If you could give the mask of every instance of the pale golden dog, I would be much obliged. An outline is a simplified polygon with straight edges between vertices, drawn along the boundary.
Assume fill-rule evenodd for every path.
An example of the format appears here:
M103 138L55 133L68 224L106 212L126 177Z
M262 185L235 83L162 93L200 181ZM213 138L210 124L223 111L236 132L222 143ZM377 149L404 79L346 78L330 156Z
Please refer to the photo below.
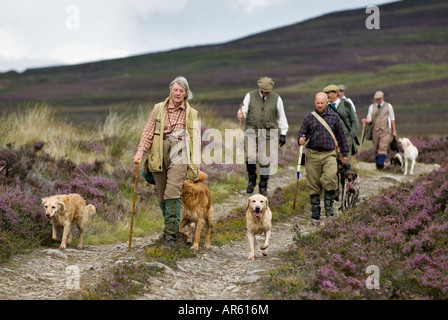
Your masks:
M77 248L82 250L83 246L84 233L88 218L96 213L96 210L94 206L90 204L86 206L85 200L78 194L69 194L65 195L58 195L47 197L42 199L42 203L45 208L45 215L47 220L51 221L52 227L52 239L56 241L60 240L57 236L57 231L58 227L63 227L62 239L60 249L66 249L67 245L71 243L73 237L72 234L72 226L73 224L77 226L80 232L80 239Z
M272 217L272 213L268 205L268 198L260 194L252 195L248 200L246 208L246 221L247 235L249 243L249 253L248 260L255 260L255 235L264 233L265 237L265 243L260 247L264 256L267 256L269 243L271 232L272 225L271 223Z
M206 231L205 248L211 248L210 237L213 211L210 191L203 181L207 179L208 175L203 172L200 172L198 178L195 180L185 180L183 187L182 199L181 220L179 226L179 232L187 236L187 242L192 243L192 235L191 224L195 222L195 234L193 246L191 248L197 251L199 244L203 222L205 223L207 229ZM184 227L188 227L188 233L184 232Z

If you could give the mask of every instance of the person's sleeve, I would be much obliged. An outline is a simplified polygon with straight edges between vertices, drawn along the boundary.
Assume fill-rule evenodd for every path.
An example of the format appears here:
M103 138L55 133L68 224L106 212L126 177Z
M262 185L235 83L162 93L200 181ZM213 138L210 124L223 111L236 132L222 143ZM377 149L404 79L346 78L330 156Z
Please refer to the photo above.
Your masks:
M281 97L279 97L277 102L277 106L278 118L277 120L279 129L280 129L280 134L282 135L286 135L289 127L284 109L284 105L282 100Z

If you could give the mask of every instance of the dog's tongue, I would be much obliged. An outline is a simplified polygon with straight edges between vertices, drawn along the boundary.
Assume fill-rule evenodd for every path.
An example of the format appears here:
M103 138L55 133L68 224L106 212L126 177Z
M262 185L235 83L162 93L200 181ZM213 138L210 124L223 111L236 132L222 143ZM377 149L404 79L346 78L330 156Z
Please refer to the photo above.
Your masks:
M261 215L261 211L255 211L254 213L256 217L259 217Z
M49 223L51 221L53 217L49 217L45 216L46 219Z

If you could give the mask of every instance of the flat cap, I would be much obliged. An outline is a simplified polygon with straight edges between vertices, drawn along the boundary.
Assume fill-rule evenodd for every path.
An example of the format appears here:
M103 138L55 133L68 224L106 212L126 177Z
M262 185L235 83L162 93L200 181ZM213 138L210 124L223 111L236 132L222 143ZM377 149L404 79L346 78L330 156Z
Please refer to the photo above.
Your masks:
M327 93L332 92L339 92L340 90L340 88L338 86L334 85L330 85L326 86L323 90L323 92Z
M346 91L346 89L344 85L343 84L339 84L338 86L340 89L340 91Z
M261 77L257 82L257 84L260 90L267 92L269 92L273 89L274 85L274 81L271 78L267 77Z
M374 96L374 100L375 99L383 98L384 97L384 93L381 91L377 91Z

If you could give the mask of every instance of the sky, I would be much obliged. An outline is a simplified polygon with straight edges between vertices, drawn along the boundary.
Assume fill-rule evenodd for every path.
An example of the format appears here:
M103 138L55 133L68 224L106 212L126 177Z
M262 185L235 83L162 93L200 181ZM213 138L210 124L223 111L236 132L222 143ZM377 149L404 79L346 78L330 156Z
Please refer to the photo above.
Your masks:
M305 1L299 0L129 0L0 0L0 73L12 70L19 72L32 68L82 63L164 51L192 46L223 43L272 29L297 23L335 11L365 8L370 5L379 5L394 1L364 0L346 0L342 1L324 0Z

